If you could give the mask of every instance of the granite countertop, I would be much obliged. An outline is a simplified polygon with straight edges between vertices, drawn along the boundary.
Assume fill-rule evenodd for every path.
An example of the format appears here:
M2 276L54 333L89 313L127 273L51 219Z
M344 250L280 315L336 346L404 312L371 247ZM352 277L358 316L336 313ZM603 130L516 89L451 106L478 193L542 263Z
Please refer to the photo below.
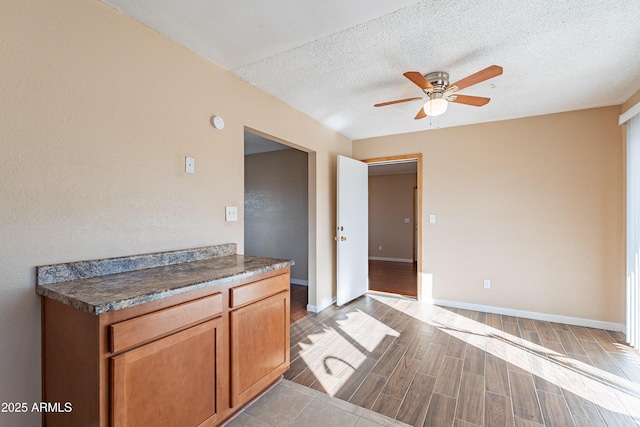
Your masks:
M152 264L128 271L111 273L91 277L93 274L68 275L67 280L61 280L51 283L46 275L47 269L64 265L66 269L70 264L38 267L38 282L36 286L36 293L71 306L91 314L97 315L223 283L236 279L248 277L262 273L291 266L294 262L289 260L232 254L217 256L198 260L182 262L178 259L168 265L153 266ZM114 264L114 260L130 261L132 257L107 260ZM92 261L96 264L104 260ZM164 256L172 253L160 253Z

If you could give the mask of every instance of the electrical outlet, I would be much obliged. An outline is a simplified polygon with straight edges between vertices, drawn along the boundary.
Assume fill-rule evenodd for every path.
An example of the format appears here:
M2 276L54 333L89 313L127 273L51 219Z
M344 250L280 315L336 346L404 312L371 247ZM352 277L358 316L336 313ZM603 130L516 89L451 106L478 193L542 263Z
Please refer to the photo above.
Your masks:
M381 251L382 251L382 246L380 246L382 245L378 246L378 250Z
M491 285L491 281L489 279L485 279L484 278L483 283L485 289L490 289Z
M195 171L195 162L194 158L190 157L185 157L185 172L188 173L194 173Z

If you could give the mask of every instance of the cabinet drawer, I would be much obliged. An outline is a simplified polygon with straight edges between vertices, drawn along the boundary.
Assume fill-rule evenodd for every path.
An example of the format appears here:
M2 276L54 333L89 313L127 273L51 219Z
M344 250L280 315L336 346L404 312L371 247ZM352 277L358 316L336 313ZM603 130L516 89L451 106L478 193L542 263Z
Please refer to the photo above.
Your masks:
M283 274L240 286L230 289L230 307L233 308L255 301L259 300L289 289L289 274Z
M110 325L110 351L115 353L179 329L204 319L219 315L222 311L222 293L202 298L135 318Z

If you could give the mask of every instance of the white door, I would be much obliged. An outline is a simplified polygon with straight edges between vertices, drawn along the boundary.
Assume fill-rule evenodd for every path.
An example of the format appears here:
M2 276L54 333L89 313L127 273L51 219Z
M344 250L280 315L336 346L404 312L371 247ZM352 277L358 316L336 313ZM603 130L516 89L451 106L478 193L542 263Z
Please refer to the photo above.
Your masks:
M342 156L337 157L337 230L336 234L337 246L337 306L342 305L366 293L368 288L368 167L366 163Z

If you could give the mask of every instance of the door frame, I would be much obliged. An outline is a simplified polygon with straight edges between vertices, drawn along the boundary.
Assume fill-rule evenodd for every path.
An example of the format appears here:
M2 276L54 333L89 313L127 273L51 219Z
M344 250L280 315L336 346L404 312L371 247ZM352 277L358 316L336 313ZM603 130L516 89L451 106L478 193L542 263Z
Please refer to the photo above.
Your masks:
M417 251L416 255L417 261L417 298L418 302L423 302L422 281L422 241L422 222L423 217L422 202L422 154L420 153L413 154L390 156L366 159L359 161L369 164L385 163L401 161L403 160L410 161L414 160L417 161L417 177L416 181L417 193L417 201L416 199L418 215L416 219L417 225Z

